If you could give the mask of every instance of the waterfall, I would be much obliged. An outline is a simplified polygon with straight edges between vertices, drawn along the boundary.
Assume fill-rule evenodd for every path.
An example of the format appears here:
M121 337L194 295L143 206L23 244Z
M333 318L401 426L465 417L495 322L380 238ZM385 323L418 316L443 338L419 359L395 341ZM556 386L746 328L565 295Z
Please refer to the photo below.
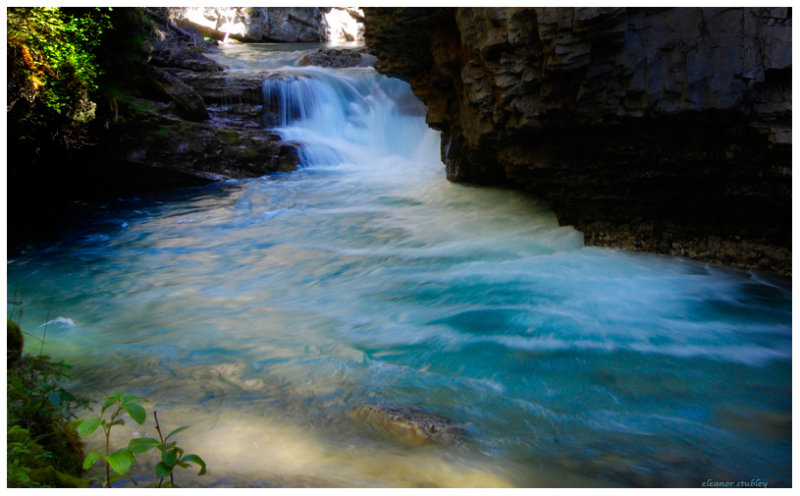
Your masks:
M263 85L264 101L268 112L277 116L277 130L285 140L300 143L303 166L329 165L344 162L353 163L379 161L389 156L414 157L422 154L432 161L438 160L437 133L427 127L419 115L420 102L409 101L410 89L408 83L376 74L373 69L349 69L335 71L311 67L305 68L281 69L265 79Z
M75 393L96 398L98 391L125 391L148 398L164 420L191 427L179 443L205 459L210 472L195 483L217 486L541 486L696 485L705 480L769 480L770 487L791 485L792 285L768 276L674 258L585 246L578 230L560 225L546 204L519 191L448 183L440 156L440 134L425 125L424 108L405 82L382 76L371 68L328 69L297 64L309 50L277 51L274 45L228 46L225 65L263 75L264 112L272 117L264 125L301 149L298 171L180 191L172 195L126 199L97 210L81 227L48 246L30 250L7 263L9 293L17 288L26 308L20 326L33 334L47 322L46 353L71 363ZM422 412L430 418L451 420L459 439L416 444L393 432L391 422L357 415L383 407L383 412ZM140 426L124 425L118 431L127 434Z

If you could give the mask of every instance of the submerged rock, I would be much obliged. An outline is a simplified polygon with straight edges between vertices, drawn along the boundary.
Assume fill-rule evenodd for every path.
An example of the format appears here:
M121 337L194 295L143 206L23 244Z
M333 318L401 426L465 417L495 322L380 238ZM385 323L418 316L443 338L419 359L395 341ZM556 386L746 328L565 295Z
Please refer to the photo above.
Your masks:
M417 445L429 442L442 442L449 443L456 442L464 438L467 433L464 429L455 425L451 419L437 414L423 411L408 407L383 405L379 404L366 404L358 407L351 412L352 416L377 428L394 438L407 443Z
M305 56L298 62L298 66L305 66L312 65L317 66L338 68L362 66L369 65L374 60L356 50L336 49L320 49L313 53Z

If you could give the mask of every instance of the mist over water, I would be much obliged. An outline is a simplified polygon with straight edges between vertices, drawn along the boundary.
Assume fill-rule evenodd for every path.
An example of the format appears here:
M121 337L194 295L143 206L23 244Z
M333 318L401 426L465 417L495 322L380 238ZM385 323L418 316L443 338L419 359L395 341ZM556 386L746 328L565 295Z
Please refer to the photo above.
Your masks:
M69 235L8 261L8 291L24 300L23 329L38 336L48 321L45 352L73 364L74 389L97 399L121 389L149 398L168 427L189 424L180 444L207 460L209 476L185 476L178 483L231 486L699 486L704 480L767 480L771 487L791 484L791 290L788 281L680 259L584 246L581 233L560 225L544 203L519 192L452 184L445 180L437 132L429 130L407 83L377 75L372 68L328 69L295 66L303 52L274 52L267 46L232 47L220 60L234 70L274 70L264 83L265 99L281 104L280 134L302 145L299 171L181 191L158 197L126 199L104 206ZM413 408L451 418L467 435L454 442L413 444L354 417L353 410L367 403ZM28 338L27 351L38 351L39 343Z

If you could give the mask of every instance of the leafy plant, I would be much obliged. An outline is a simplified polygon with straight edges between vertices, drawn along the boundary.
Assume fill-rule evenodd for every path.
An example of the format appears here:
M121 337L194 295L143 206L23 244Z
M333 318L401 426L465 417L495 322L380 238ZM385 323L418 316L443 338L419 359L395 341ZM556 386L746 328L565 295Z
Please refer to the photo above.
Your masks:
M9 351L7 363L7 454L8 484L17 487L83 487L86 483L78 478L81 474L82 445L80 437L68 424L69 419L74 418L74 409L88 405L87 401L73 395L58 384L68 376L70 367L63 362L53 360L46 356L33 356L21 353L23 345L22 332L18 325L8 319Z
M101 71L95 62L94 50L98 47L104 30L111 29L109 10L100 8L86 11L63 9L56 7L36 8L10 8L7 13L8 23L8 41L11 51L27 70L34 93L47 107L76 121L84 122L94 117L94 105L87 98L87 93L97 90L96 80Z
M134 438L130 440L127 447L111 452L110 441L110 431L116 425L123 425L124 421L121 416L126 414L138 424L143 424L146 419L146 411L140 404L146 400L140 397L119 392L106 398L102 406L100 416L75 422L78 432L83 436L88 436L102 426L105 436L105 453L93 451L87 454L83 463L83 469L88 470L99 460L103 460L105 467L105 476L98 479L105 487L109 487L121 477L127 477L136 485L136 481L127 475L132 465L136 460L136 455L157 448L161 453L161 460L156 464L155 473L158 483L149 485L155 487L177 487L174 482L174 467L188 468L192 462L200 467L199 475L206 474L206 463L197 455L185 453L183 449L177 446L177 442L169 440L176 434L189 427L185 426L177 428L164 437L158 421L157 412L153 412L158 439L152 438ZM103 417L106 411L113 411L107 419ZM165 478L169 478L169 483L164 484Z
M93 451L87 454L83 463L84 471L89 469L101 458L105 463L105 477L99 480L105 487L109 487L121 477L126 476L131 466L135 461L135 457L132 451L126 447L110 453L110 433L113 426L125 424L124 420L120 416L126 412L137 424L143 424L146 417L145 409L139 404L145 399L120 392L106 398L101 409L101 416L78 421L76 421L76 427L79 434L86 437L96 431L98 427L102 427L105 434L105 453L103 454ZM115 406L109 418L105 419L103 415L111 406Z
M155 426L159 436L158 440L151 438L142 438L132 439L129 444L129 449L137 452L141 452L156 448L161 452L161 461L158 462L155 468L156 476L159 480L157 487L177 487L174 482L174 467L189 468L191 463L195 463L200 469L197 475L204 475L206 472L206 466L204 461L198 456L194 454L186 454L182 448L178 447L176 441L168 442L174 435L188 428L188 426L179 427L173 430L165 437L162 434L156 411L153 411ZM168 485L164 485L164 480L169 476L169 481Z
M33 356L25 354L17 363L13 369L9 371L7 381L8 419L10 423L21 425L26 428L36 430L37 424L47 424L53 418L69 419L74 416L74 410L89 403L85 399L77 397L62 387L59 382L69 377L71 366L61 361L55 361L46 356Z
M52 453L43 449L35 443L47 435L43 435L33 438L28 430L18 425L14 425L7 431L7 479L8 487L45 487L40 482L31 477L32 465L41 460L52 458Z

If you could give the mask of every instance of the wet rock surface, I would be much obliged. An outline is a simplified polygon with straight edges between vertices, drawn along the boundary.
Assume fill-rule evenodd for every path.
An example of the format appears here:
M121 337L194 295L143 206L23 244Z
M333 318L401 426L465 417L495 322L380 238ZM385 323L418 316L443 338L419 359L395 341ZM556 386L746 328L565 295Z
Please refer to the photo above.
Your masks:
M434 413L426 412L409 407L378 404L366 404L355 408L351 413L352 417L366 423L393 438L409 444L417 445L432 442L455 443L467 436L467 431L457 425L450 419Z
M292 143L283 143L278 135L267 131L261 86L265 73L240 71L228 72L224 67L203 54L215 48L200 37L175 26L158 12L151 12L152 17L162 23L161 35L151 42L148 58L141 69L150 88L146 98L129 98L119 103L123 108L122 116L111 131L111 139L94 151L95 158L116 157L128 167L138 168L141 182L152 176L154 182L163 181L166 174L175 180L165 182L170 185L183 182L189 185L229 178L257 177L271 173L295 170L298 160L297 152Z
M377 60L372 56L361 50L331 49L320 49L313 53L305 56L297 64L301 66L307 66L311 65L323 67L341 68L350 67L362 67L371 65Z
M442 154L450 181L513 185L547 199L563 224L574 225L585 234L586 243L670 254L791 275L791 12L784 8L366 8L366 40L381 72L408 80L428 107L427 122L442 132Z
M119 154L125 162L155 169L167 169L210 181L232 178L257 177L271 173L295 170L298 160L297 153L292 144L282 142L278 135L265 131L263 127L261 107L252 104L212 105L207 108L211 119L204 122L191 122L170 114L167 108L154 102L140 102L150 110L150 115L129 127L118 137L109 153Z

